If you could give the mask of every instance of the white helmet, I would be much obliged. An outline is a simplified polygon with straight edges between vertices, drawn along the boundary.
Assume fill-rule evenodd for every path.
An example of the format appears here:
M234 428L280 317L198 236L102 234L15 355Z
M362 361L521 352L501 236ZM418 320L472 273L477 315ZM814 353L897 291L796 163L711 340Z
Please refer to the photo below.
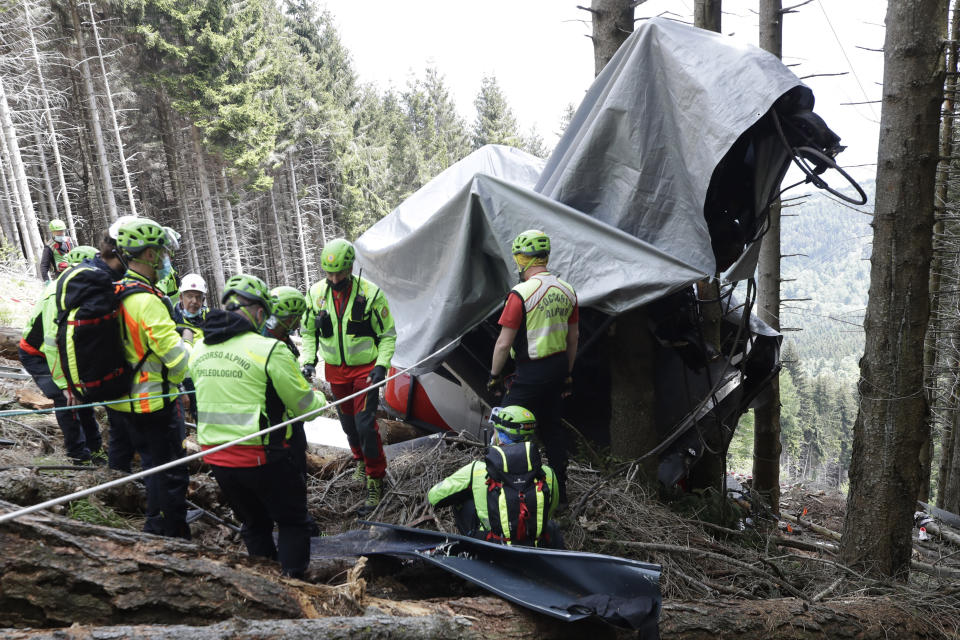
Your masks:
M179 288L180 293L188 291L198 291L206 296L207 290L204 279L199 274L193 273L185 275L182 279L180 289Z
M115 240L118 238L118 234L119 228L128 222L136 219L136 216L128 215L123 215L111 224L108 230L108 233L111 238Z

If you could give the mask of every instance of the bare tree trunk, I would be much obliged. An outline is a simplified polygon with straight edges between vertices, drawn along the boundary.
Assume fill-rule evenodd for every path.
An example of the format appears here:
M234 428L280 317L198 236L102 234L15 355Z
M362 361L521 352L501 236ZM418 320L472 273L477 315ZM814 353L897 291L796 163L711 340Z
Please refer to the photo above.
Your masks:
M719 33L721 30L721 8L722 0L695 0L694 11L694 23L697 27ZM761 8L765 1L761 0ZM764 19L761 16L761 25Z
M79 51L80 69L83 82L81 86L81 91L85 92L85 100L87 104L88 119L95 147L101 180L110 221L115 221L118 217L118 211L113 188L113 184L107 157L100 120L99 109L97 105L95 89L86 56L85 38L76 5L76 0L69 0L69 6L72 20L77 39L77 46Z
M19 248L21 255L26 256L26 242L21 232L21 221L19 199L12 173L12 164L8 158L5 136L0 135L0 178L2 178L3 192L9 215L9 232L7 236Z
M309 265L307 260L306 241L303 227L301 210L299 204L297 185L293 160L293 153L288 154L288 165L291 188L291 195L296 225L299 246L302 264L302 271L304 286L308 287L310 282L309 275Z
M229 196L229 184L227 180L225 171L222 168L220 172L221 187L222 191L221 196L226 208L225 225L227 229L233 255L231 260L235 273L240 273L245 270L242 263L232 205Z
M42 70L30 13L31 8L29 2L24 0L24 12L29 33L32 52L39 82L44 112L47 123L47 128L53 153L59 181L60 191L63 197L63 203L67 226L70 236L75 239L77 238L75 225L67 186L63 170L58 141L54 125L52 111L50 107L44 76ZM48 172L43 156L43 149L39 142L38 134L38 143L48 186L49 180ZM52 214L55 214L55 199L50 199Z
M18 195L20 207L21 232L26 240L24 244L27 260L36 267L37 256L43 244L37 225L37 221L29 188L25 169L21 156L18 141L6 95L5 89L0 77L0 124L2 128L7 149L8 159L15 182L13 186Z
M214 277L217 292L223 292L225 287L223 265L217 240L218 236L214 216L212 200L208 186L204 152L201 142L199 131L196 126L191 126L191 132L198 177L198 183L206 233L210 264Z
M39 131L34 131L34 138L37 146L39 157L39 162L43 187L41 191L41 195L45 195L44 202L49 219L54 219L59 218L58 210L48 167L47 162L46 154L43 148L42 138ZM76 237L71 231L72 237ZM41 211L44 211L42 206Z
M0 194L0 222L6 242L11 246L16 247L22 256L23 250L17 223L15 211L16 207L13 201L13 195L9 186L6 174L5 167L0 168L0 187L2 187L2 194ZM0 138L0 158L4 158L2 138Z
M910 567L912 518L921 479L920 451L928 439L927 407L923 386L923 341L929 317L929 284L940 110L943 94L944 71L940 53L946 29L947 0L890 0L887 8L882 107L869 298L864 322L865 352L861 362L861 397L854 433L847 512L840 555L846 564L887 576L907 576Z
M290 277L290 273L286 259L286 252L281 241L281 227L279 221L274 194L274 189L272 186L269 192L271 210L274 228L277 240L275 253L279 253L282 273L284 282L289 282ZM309 280L304 286L309 287Z
M634 29L634 9L635 3L630 0L592 0L590 8L592 15L594 56L595 60L595 76L599 74Z
M181 182L177 157L176 144L168 113L168 106L165 95L160 94L155 107L157 115L161 141L163 145L168 175L170 182L178 220L179 220L187 238L187 253L190 272L199 273L196 244L192 223L188 218L184 190Z
M93 9L93 0L90 0L88 7L90 16L91 26L93 33L106 96L111 123L120 160L121 167L131 215L137 216L137 209L122 142L111 90L105 66L98 29Z
M941 275L945 266L944 253L954 249L944 237L945 226L942 215L934 222L933 239L934 243L930 275L931 317L924 347L924 357L923 361L928 404L943 406L939 391L940 369L937 364L948 356L938 348L939 332L945 329L947 314L951 311L941 298ZM951 175L951 161L947 159L954 148L953 136L955 113L954 94L958 86L956 78L958 51L957 40L960 36L960 1L953 0L950 22L949 41L945 46L946 74L940 136L940 164L937 177L936 204L942 207L948 200L948 188ZM921 457L923 475L918 499L925 502L929 500L933 447L934 411L929 413L928 445L922 450ZM950 457L952 450L942 440L941 459ZM951 469L951 465L940 465L941 472ZM941 484L948 480L942 477L938 480ZM952 392L948 397L952 400L956 397Z
M318 177L316 156L315 151L315 146L312 142L310 143L311 149L312 167L317 200L317 212L321 235L321 246L325 246L328 239L323 216L322 195L321 188ZM308 281L305 286L310 286Z
M781 423L781 405L779 380L776 376L771 382L768 395L769 401L755 410L754 451L753 470L754 488L767 499L774 513L779 513L780 485ZM768 228L762 240L758 264L758 296L757 313L759 318L776 330L780 329L781 244L780 203L779 198L769 206L768 219ZM759 6L760 14L760 47L778 57L782 58L782 0L761 0Z

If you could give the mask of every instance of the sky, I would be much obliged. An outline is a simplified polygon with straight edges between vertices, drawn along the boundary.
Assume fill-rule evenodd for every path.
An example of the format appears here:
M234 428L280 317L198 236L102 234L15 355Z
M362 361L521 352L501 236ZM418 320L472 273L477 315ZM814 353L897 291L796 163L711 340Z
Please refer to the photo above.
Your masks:
M590 14L577 8L578 0L486 0L477 3L460 0L317 0L319 6L330 11L362 81L384 88L404 89L411 75L421 75L426 66L435 66L442 74L463 118L472 123L475 113L473 103L484 76L495 75L524 133L535 127L550 148L556 143L561 117L568 104L578 105L594 77ZM837 160L859 178L871 177L875 170L880 104L849 104L880 100L886 0L812 0L784 18L783 61L815 92L816 111L841 138L847 148ZM723 0L722 32L735 40L756 45L758 37L757 0ZM636 8L636 19L661 15L692 23L693 0L649 0ZM782 0L785 8L799 4L804 0Z

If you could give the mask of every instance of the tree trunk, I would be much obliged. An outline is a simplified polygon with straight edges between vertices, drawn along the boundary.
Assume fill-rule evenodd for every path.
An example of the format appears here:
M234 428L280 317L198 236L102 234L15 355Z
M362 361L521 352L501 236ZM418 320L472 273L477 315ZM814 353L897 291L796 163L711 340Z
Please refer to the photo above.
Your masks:
M81 91L85 93L84 98L87 105L88 122L95 147L100 176L110 222L118 219L118 212L110 169L107 158L96 95L89 66L86 58L85 43L85 38L76 5L76 0L69 0L69 7L77 40L82 80Z
M594 56L595 62L595 75L599 75L602 70L634 29L634 7L635 3L630 0L592 0L590 10L592 15Z
M778 378L773 378L768 393L769 402L755 409L753 477L755 490L767 499L773 512L779 514L780 485L781 423L781 403ZM762 240L758 264L758 293L757 316L776 330L780 329L781 244L780 203L779 198L769 206L768 219L768 229ZM782 58L782 0L761 0L759 7L760 47L778 57Z
M318 178L317 161L315 151L315 145L311 142L311 146L312 168L317 201L317 215L320 228L321 242L321 246L325 246L328 240L325 224L323 217L322 195L321 186ZM309 281L305 286L309 286Z
M279 221L274 194L274 187L271 187L269 194L271 211L276 239L274 246L274 255L279 254L280 260L281 270L284 282L289 282L290 278L290 273L286 258L286 251L282 241L282 229ZM310 287L309 281L305 283L305 287Z
M10 246L15 247L22 254L23 250L17 225L15 209L16 209L12 199L14 196L10 189L6 174L5 168L0 168L0 188L2 188L2 192L0 192L0 226L2 228L6 243ZM3 146L2 139L0 139L0 160L5 156L2 152Z
M934 244L930 276L931 316L924 348L924 368L928 402L949 412L952 405L944 405L942 398L947 397L951 402L957 398L954 392L948 394L940 393L941 367L937 365L946 360L956 361L953 355L944 352L953 348L952 343L946 344L940 341L941 332L946 332L948 317L954 316L956 307L947 303L941 295L941 275L947 264L956 265L956 260L945 260L945 253L948 257L953 249L951 238L944 238L945 224L942 216L936 219L934 226ZM940 162L937 180L936 203L944 205L948 202L952 163L945 158L952 155L954 147L953 133L956 106L954 96L957 89L958 49L957 40L960 35L960 1L954 0L952 4L949 37L949 42L945 44L946 75L940 137ZM927 501L929 497L932 454L922 458L924 475L918 500ZM939 467L940 474L951 468L949 462L944 463L952 454L952 430L941 438L941 463ZM934 412L929 415L930 445L933 441ZM949 480L941 475L937 479L941 487ZM943 496L938 492L938 504Z
M14 327L0 327L0 356L15 360L19 360L19 352L18 347L22 334L22 329Z
M848 501L841 552L844 563L886 576L906 576L910 566L912 518L921 480L920 453L928 438L927 407L923 386L923 341L929 317L929 273L931 256L940 110L944 75L940 53L946 30L947 0L890 0L887 7L882 107L869 298L864 322L865 352L861 362L861 399L854 430Z
M298 191L293 160L293 153L288 154L288 166L291 189L291 195L293 207L293 214L295 218L302 268L302 272L304 287L309 287L310 283L309 264L307 258L306 241L302 219L302 214L299 203Z
M60 190L62 194L67 227L71 237L76 241L77 235L68 190L64 176L58 141L54 125L53 116L50 106L43 72L42 70L30 13L30 3L24 1L24 12L30 38L31 48L39 82L44 112L47 123L47 128L57 170ZM49 176L43 156L43 149L38 140L43 166L43 170L49 186ZM51 208L55 214L55 199L51 199Z
M43 197L49 219L59 218L58 210L51 180L45 151L44 151L42 138L39 131L34 131L34 138L37 148L39 157L38 162L41 173L41 179L43 187L40 192ZM74 231L70 229L71 237L76 238ZM43 205L40 210L43 211Z
M362 585L353 581L335 588L281 578L274 562L226 553L178 540L98 526L57 516L32 514L0 526L0 561L0 627L127 623L191 624L202 625L236 616L251 618L293 618L356 613L356 598L362 594ZM15 505L3 503L4 512Z
M43 244L38 228L33 204L29 188L24 164L21 157L17 135L1 77L0 79L0 125L3 129L8 161L15 181L13 187L18 196L19 204L19 214L21 222L21 234L26 241L24 244L27 260L36 267L38 256Z
M221 193L221 197L224 203L226 210L225 222L233 255L231 261L235 273L240 273L244 271L237 234L233 208L230 199L229 184L227 180L225 171L221 169L220 173Z
M648 315L646 309L641 308L619 315L612 326L611 337L600 338L612 341L607 353L616 354L609 359L611 378L610 400L611 404L610 435L611 450L618 457L625 459L640 457L659 443L659 435L655 421L656 413L655 373L656 369L656 343L648 327ZM648 477L654 478L657 459L651 456L645 466Z
M694 25L700 28L720 33L721 31L721 8L722 0L695 0L694 11ZM761 0L761 7L765 1ZM761 25L763 20L761 17Z
M180 175L176 149L176 144L168 113L168 106L165 95L160 94L155 107L158 119L160 137L163 146L168 176L171 184L171 189L176 209L176 213L187 239L187 253L190 272L199 273L196 243L193 231L193 225L187 215L186 199Z
M105 91L111 123L118 152L131 215L137 216L137 209L120 133L119 127L108 77L105 66L99 33L93 9L93 0L88 5L90 19Z
M198 178L198 184L207 238L207 248L209 252L210 267L213 273L217 292L223 292L225 287L224 270L219 248L218 235L215 222L212 201L208 185L204 153L200 138L200 132L196 126L191 126L191 132Z

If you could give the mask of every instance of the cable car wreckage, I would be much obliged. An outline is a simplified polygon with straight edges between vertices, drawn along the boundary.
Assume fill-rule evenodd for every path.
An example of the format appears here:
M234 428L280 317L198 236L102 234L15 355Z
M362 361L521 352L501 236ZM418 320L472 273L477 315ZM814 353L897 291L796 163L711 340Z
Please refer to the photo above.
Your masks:
M441 355L387 385L387 405L406 420L429 430L483 430L492 400L484 389L500 308L516 277L509 246L514 235L527 228L544 229L552 239L551 269L576 286L581 308L581 344L574 373L575 392L564 407L565 418L587 436L605 443L611 416L610 358L598 354L599 344L618 315L645 307L648 326L629 327L652 336L658 479L668 487L694 473L706 451L725 451L740 416L762 397L779 368L780 335L752 314L756 288L753 279L770 206L792 161L805 173L805 181L858 205L867 201L862 189L832 160L843 149L838 138L813 111L814 94L775 57L754 47L738 45L723 36L659 18L641 24L596 79L552 155L546 162L510 147L486 146L447 169L360 237L356 246L364 273L388 292L399 333L394 365L405 368L452 342ZM526 602L493 571L478 577L462 566L459 574L541 611L544 604ZM858 200L830 188L819 175L834 168L856 189ZM704 319L713 304L716 328L705 338ZM649 614L657 618L659 590L637 596L655 599ZM709 297L696 284L711 280L719 285ZM562 598L546 606L566 610L573 603ZM520 571L528 581L539 582L535 572ZM464 545L456 536L447 536L451 544ZM657 571L644 578L656 582Z

